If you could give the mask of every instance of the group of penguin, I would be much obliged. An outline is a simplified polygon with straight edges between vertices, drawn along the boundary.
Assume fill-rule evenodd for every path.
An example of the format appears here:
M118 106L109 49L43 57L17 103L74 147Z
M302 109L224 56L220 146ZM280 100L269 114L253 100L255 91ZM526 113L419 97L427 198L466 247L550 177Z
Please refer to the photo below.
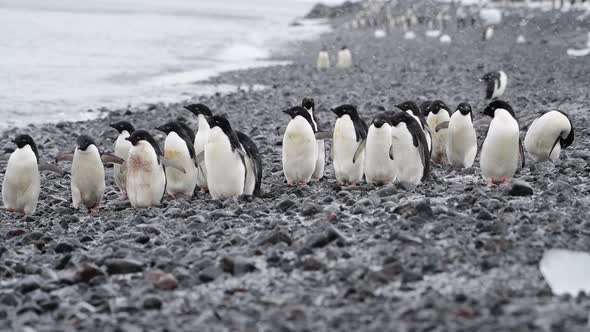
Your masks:
M124 120L110 125L120 133L115 142L114 155L101 153L94 141L88 135L79 135L74 152L61 154L55 158L56 162L71 161L71 189L73 208L83 207L94 212L99 208L105 189L105 177L104 164L114 164L114 179L121 192L121 199L128 199L132 207L139 208L159 205L165 192L173 198L179 195L192 196L197 186L203 191L208 191L214 199L223 199L244 195L257 195L260 191L262 176L262 160L256 145L246 134L233 130L228 120L222 116L213 116L211 110L204 104L192 104L184 107L198 117L198 130L196 134L185 122L172 121L154 129L166 134L163 153L153 136L147 130L136 130L131 123ZM36 144L31 136L22 133L13 140L16 147L9 158L2 186L3 209L27 215L34 214L40 191L39 170L49 170L63 175L63 171L54 164L41 162Z
M342 46L340 50L339 50L337 54L337 58L336 67L339 68L344 69L352 67L353 64L351 51L346 46ZM323 48L318 54L316 65L319 70L324 70L329 69L331 65L330 56L326 48Z

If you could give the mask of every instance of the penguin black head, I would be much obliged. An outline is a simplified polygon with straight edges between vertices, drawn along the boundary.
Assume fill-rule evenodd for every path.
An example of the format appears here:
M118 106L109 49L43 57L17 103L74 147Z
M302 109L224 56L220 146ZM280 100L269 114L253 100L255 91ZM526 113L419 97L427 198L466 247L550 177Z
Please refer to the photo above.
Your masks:
M126 140L130 141L132 145L136 146L139 142L144 141L148 142L151 145L158 156L162 156L162 154L161 150L159 146L153 137L150 133L144 130L137 130L128 137L127 136Z
M346 45L343 45L341 48L341 50L345 50L348 49Z
M568 114L564 112L560 111L557 112L559 112L565 116L568 120L570 124L570 131L568 135L565 139L561 138L560 141L560 146L563 148L565 148L573 144L574 138L574 128L570 118Z
M86 135L80 135L77 139L77 145L79 150L84 151L91 145L95 145L95 144L92 138Z
M35 142L32 137L26 134L22 134L17 136L11 141L20 149L21 149L28 145L29 146L30 146L37 159L37 162L39 162L39 152L37 149L37 144L35 144Z
M348 115L353 119L357 118L358 117L358 113L356 107L352 105L346 104L337 107L333 109L331 109L332 112L336 114L338 118L342 117L344 115Z
M500 100L494 100L485 108L483 112L484 116L489 116L493 118L494 118L496 109L501 109L505 110L509 113L510 113L512 117L516 119L515 113L514 112L512 108L507 102Z
M490 73L486 73L480 80L480 81L487 82L492 82L498 79L499 79L500 75L499 72L488 72Z
M180 136L181 135L185 135L185 129L176 121L172 121L163 125L153 128L159 131L163 132L166 134L171 134L169 133L174 132L176 133Z
M459 111L462 115L466 115L471 113L472 111L471 105L469 103L465 102L461 103L457 106L457 111Z
M315 106L315 103L313 98L304 98L302 101L302 107L303 107L308 110L313 110Z
M307 121L313 129L314 127L315 129L311 116L307 110L303 107L301 106L295 106L290 108L282 111L284 112L282 113L288 114L293 119L294 119L298 116L300 116L307 120Z
M415 118L409 114L405 112L398 112L389 117L390 124L394 127L397 127L401 122L406 123L406 125L409 125L410 123L414 123L418 124Z
M409 111L416 116L419 116L420 114L420 110L418 106L415 102L411 101L407 101L400 104L394 106L396 107L404 112Z
M419 108L423 116L427 116L428 114L428 107L432 104L432 100L426 100L420 104Z
M232 131L232 128L229 122L226 117L220 116L210 116L212 117L207 117L207 121L210 127L211 128L218 127L224 131L224 132L231 131Z
M172 132L176 133L181 139L185 142L191 156L191 157L195 157L195 153L193 144L194 140L194 133L190 127L183 122L179 121L172 121L165 124L155 128L153 128L157 130L163 132L168 135Z
M428 106L427 111L429 113L438 114L440 110L447 111L448 113L448 108L446 104L443 101L439 100L435 100Z
M109 125L113 128L115 129L120 133L121 133L126 130L129 134L132 134L135 130L131 123L127 121L121 121Z
M199 103L197 104L192 104L184 106L185 109L196 115L212 116L212 112L206 105Z
M379 114L373 118L372 125L376 127L376 128L380 128L384 125L387 124L391 126L391 120L390 122L391 117L386 115L387 114Z

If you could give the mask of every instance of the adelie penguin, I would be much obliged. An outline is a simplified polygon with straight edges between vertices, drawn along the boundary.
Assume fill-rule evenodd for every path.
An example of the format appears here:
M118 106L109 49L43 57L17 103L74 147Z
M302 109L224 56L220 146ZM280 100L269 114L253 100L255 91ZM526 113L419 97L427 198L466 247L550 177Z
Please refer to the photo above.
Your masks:
M168 159L177 161L183 168L185 172L181 172L173 168L166 168L166 191L173 199L178 195L184 195L188 197L192 197L197 183L197 177L196 154L194 148L194 138L190 139L192 130L178 121L171 121L161 126L154 128L167 134L164 145L164 156Z
M365 122L360 117L355 106L345 104L337 107L331 110L337 117L333 134L332 157L336 180L342 185L354 185L362 181L364 173L365 154L364 150L359 156L357 161L353 162L354 155L359 146L367 137L367 132L368 128Z
M337 62L336 67L344 69L352 67L352 58L351 51L345 46L343 46L339 51L337 55Z
M115 142L114 153L116 156L126 161L129 151L131 144L126 138L130 136L135 130L133 126L127 121L122 121L111 124L110 126L119 132L119 134ZM114 173L114 178L115 182L119 189L121 193L121 199L127 199L126 186L126 164L120 165L114 163L113 169Z
M163 155L159 146L151 134L144 130L137 130L126 139L133 144L129 151L127 162L127 192L131 205L136 208L141 208L160 205L162 199L166 188L166 175L164 166L172 167L184 172L183 167L176 162L166 159Z
M71 190L73 207L77 209L83 206L93 213L99 209L105 189L105 173L103 163L111 163L120 165L125 161L121 158L107 154L102 155L92 138L86 135L80 135L77 139L74 153L61 154L56 157L56 161L71 161Z
M492 118L481 148L480 165L483 177L487 180L490 187L497 183L503 186L507 186L509 182L514 175L519 165L519 156L521 160L522 168L525 164L524 154L519 134L519 125L512 107L504 101L497 100L490 103L484 110L484 115Z
M430 153L427 147L426 138L423 131L418 122L413 116L405 112L398 112L391 117L392 149L396 177L396 181L407 190L413 190L419 184L429 176L430 168Z
M287 127L283 136L282 151L282 155L283 171L289 185L305 185L309 182L315 171L318 157L318 145L315 134L316 132L314 123L311 115L303 106L296 106L283 111L292 118Z
M318 146L318 155L316 163L316 167L312 176L312 180L319 180L323 178L325 170L325 141L321 138L317 138ZM314 99L310 98L304 98L302 101L302 107L306 109L311 116L313 128L315 133L319 132L318 121L315 112L315 104Z
M540 162L548 160L554 161L558 160L562 149L571 145L574 140L574 128L569 117L566 113L559 111L550 111L535 119L529 127L524 140L524 146L529 156L536 162Z
M236 134L241 145L246 154L244 159L246 167L246 181L243 194L251 196L260 196L261 192L262 176L262 157L255 142L247 135L241 131L236 131Z
M448 127L447 136L446 153L449 164L456 167L464 168L468 168L473 165L478 149L476 132L473 124L472 109L468 103L460 103L448 122L440 124L435 128L437 132Z
M484 75L480 80L485 83L485 99L493 99L502 97L506 89L508 82L508 77L504 71L498 71L496 72L491 72Z
M2 185L2 194L4 209L12 212L16 212L27 215L31 215L35 212L40 192L40 176L39 171L44 170L50 170L61 175L65 174L62 170L54 166L40 161L37 147L32 137L26 134L19 135L12 141L17 147L12 153L8 161Z
M448 108L445 103L439 100L435 100L426 108L426 121L429 127L430 128L435 129L439 124L450 121L450 116ZM447 130L432 131L432 152L431 157L433 162L439 164L443 164L447 162L447 157L446 153L447 145Z
M328 51L326 49L322 49L318 54L317 61L316 65L318 70L326 70L330 68L330 60Z
M367 138L361 142L354 155L353 160L354 164L362 162L361 158L363 152L365 153L364 164L364 171L367 184L380 185L384 185L391 184L395 179L395 169L392 142L392 130L390 117L384 114L379 114L373 119L371 124L368 129Z
M194 150L197 155L204 153L205 146L207 143L210 128L206 118L212 116L211 110L206 105L198 103L200 104L192 104L183 107L198 117L198 129L194 141ZM198 163L197 186L204 192L208 191L207 178L207 170L204 163Z
M424 132L427 142L428 150L432 152L432 135L425 118L421 112L420 109L416 103L412 101L407 101L400 104L396 105L397 108L413 116L418 122ZM423 106L430 105L430 103L424 104L423 102Z

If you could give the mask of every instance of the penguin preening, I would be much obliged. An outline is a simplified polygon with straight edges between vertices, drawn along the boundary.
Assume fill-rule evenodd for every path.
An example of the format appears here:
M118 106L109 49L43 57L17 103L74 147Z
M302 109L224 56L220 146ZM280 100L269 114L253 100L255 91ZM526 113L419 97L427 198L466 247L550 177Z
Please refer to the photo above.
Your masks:
M327 50L323 49L318 53L317 61L316 65L318 70L325 70L330 68L330 59Z
M402 187L408 190L412 190L430 175L430 153L427 148L426 137L423 131L415 117L405 112L399 112L394 114L391 118L392 147L396 179Z
M261 156L257 146L249 136L242 132L236 130L236 134L241 145L246 155L244 159L246 168L246 181L244 191L244 195L254 196L258 196L261 194L262 174L262 156Z
M173 198L180 194L188 197L192 197L197 183L197 175L196 156L194 148L194 134L191 136L192 130L179 121L171 121L161 126L154 128L167 134L164 145L164 156L168 159L175 160L183 166L185 172L181 172L173 168L166 168L166 192Z
M192 104L183 107L197 116L198 124L198 129L194 139L194 149L196 154L198 155L204 152L204 149L208 139L210 128L206 118L212 116L211 110L205 104ZM208 191L207 180L207 171L205 163L199 163L198 166L199 170L197 174L197 186L204 192Z
M127 121L121 121L109 125L111 127L118 131L119 134L115 142L114 153L116 156L126 161L129 151L131 144L126 138L130 136L135 130L133 126ZM126 186L126 164L120 165L114 163L113 170L114 178L115 182L119 189L121 193L121 199L127 199Z
M22 213L29 216L35 212L40 192L39 157L37 147L31 136L27 135L18 135L13 141L17 147L11 155L8 162L2 186L2 195L4 207L9 211Z
M486 92L485 99L491 99L498 98L502 97L504 93L507 86L508 81L508 77L504 71L498 71L496 72L491 72L484 75L480 80L486 84Z
M207 182L211 196L215 199L224 199L241 196L244 192L247 178L246 152L244 151L236 133L232 128L228 120L220 115L207 118L210 128L210 130L204 152L204 161L208 170L207 175Z
M300 106L296 106L282 111L291 117L291 119L286 129L283 137L282 154L283 171L289 185L294 185L298 184L305 185L309 182L315 171L318 157L318 145L315 134L316 131L312 117L305 107Z
M435 129L440 124L449 121L450 117L449 110L445 103L440 100L436 100L429 104L426 110L426 122L430 128ZM443 164L447 162L446 150L447 146L447 130L432 131L432 162L439 164Z
M343 46L340 50L337 55L337 65L335 65L339 68L343 68L343 69L352 67L352 58L351 51L345 46Z
M436 132L446 126L448 127L447 134L446 154L449 164L456 167L468 168L473 165L478 150L477 143L477 138L475 129L473 125L472 113L472 109L469 104L464 102L458 105L456 111L452 114L448 123L441 123L436 128Z
M354 185L362 181L364 173L365 154L364 150L359 156L357 161L353 163L353 158L358 147L367 137L367 133L368 127L364 120L361 119L355 106L344 104L331 110L337 117L333 134L332 157L336 180L342 185Z
M316 167L312 176L312 180L319 180L323 178L325 170L325 143L324 139L319 138L317 139L318 145L318 155L316 165ZM310 98L304 98L302 101L302 107L307 110L311 117L314 133L316 133L320 131L317 118L315 111L315 104L314 99Z
M432 135L425 118L424 117L416 103L412 101L407 101L400 104L396 105L397 108L413 116L418 122L424 132L426 139L428 148L432 153Z
M540 162L548 160L554 161L558 160L562 149L571 145L574 140L574 128L569 117L566 113L559 111L550 111L535 119L527 131L524 141L524 147L530 157L536 162Z
M512 107L507 103L501 100L494 100L484 109L484 115L492 118L482 145L480 153L480 166L483 176L488 182L488 186L498 183L502 186L506 186L514 175L519 165L519 156L520 156L523 168L525 164L524 154L519 134L519 125Z
M371 125L369 126L366 139L360 143L354 155L353 160L354 164L361 162L360 158L363 152L365 153L364 166L365 179L368 184L381 185L391 184L396 179L395 172L392 139L392 130L390 117L385 114L378 114L372 121Z

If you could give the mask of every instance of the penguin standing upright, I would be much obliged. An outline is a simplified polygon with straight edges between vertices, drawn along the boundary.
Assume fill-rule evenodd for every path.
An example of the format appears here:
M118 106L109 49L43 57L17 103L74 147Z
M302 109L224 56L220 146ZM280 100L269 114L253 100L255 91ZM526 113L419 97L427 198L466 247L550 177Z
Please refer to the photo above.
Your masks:
M472 107L467 103L460 103L448 122L447 145L447 158L450 165L459 167L468 168L472 166L477 153L477 138L475 129L473 125L472 114Z
M434 100L428 107L426 111L427 112L426 121L430 129L434 129L440 124L449 121L450 117L449 110L445 103L439 100ZM447 146L447 130L432 131L432 162L439 164L443 164L447 162L446 150Z
M568 147L574 142L574 128L569 117L566 113L559 111L550 111L535 119L527 131L524 141L524 147L529 155L536 162L540 162L548 160L555 161L559 159L561 149Z
M299 184L306 185L314 174L317 168L318 152L318 145L315 134L316 130L311 116L307 109L301 106L296 106L283 111L292 118L287 127L283 137L282 152L283 171L289 185L294 185Z
M325 170L325 143L324 139L319 138L317 139L318 147L318 156L315 169L312 178L314 180L319 180L323 178ZM304 98L302 101L302 106L307 110L311 117L314 132L318 132L320 129L318 125L318 122L315 111L315 104L314 99L310 98Z
M247 170L245 158L247 156L243 149L237 136L226 118L219 116L214 116L207 119L211 129L208 138L204 153L204 160L207 170L207 181L209 188L209 192L214 199L225 199L243 195L247 177Z
M194 149L196 154L198 155L204 152L205 145L207 144L208 136L210 128L206 118L212 116L211 110L205 104L192 104L183 107L197 116L198 122L198 129L194 141ZM204 192L208 191L207 180L207 170L204 163L200 163L198 166L197 181L197 186Z
M321 49L319 53L318 54L317 63L316 63L318 71L319 70L326 70L330 68L330 60L328 52L326 49Z
M16 137L13 141L17 147L10 157L7 166L2 186L2 193L4 208L9 211L22 213L29 216L35 212L40 192L39 157L37 147L31 136L23 134Z
M352 58L351 51L345 46L343 46L338 53L337 58L337 65L335 65L339 68L343 68L344 69L352 67Z
M429 176L430 166L430 153L427 148L426 137L416 118L405 112L398 112L391 117L392 149L396 177L396 181L403 187L408 190L412 190L420 183Z
M400 104L396 105L397 108L413 116L418 122L424 132L426 138L428 149L432 153L432 135L425 118L420 111L420 109L416 103L412 101L407 101ZM422 104L426 105L425 103ZM427 104L430 105L430 103Z
M502 97L504 93L507 86L508 81L508 77L504 71L499 71L495 72L490 72L484 75L480 80L486 84L485 99L491 99L498 98Z
M368 184L381 185L386 185L392 183L395 179L395 170L393 160L391 125L390 118L384 114L378 114L373 120L369 127L366 139L359 145L352 160L354 164L361 162L360 158L363 152L365 153L364 166L365 179Z
M115 145L114 151L116 156L126 161L129 151L131 144L126 138L130 136L135 130L133 126L127 121L121 121L109 125L120 133L116 140ZM114 180L119 189L121 193L121 199L127 199L126 186L126 164L121 165L115 164L113 167Z
M358 114L356 107L345 104L332 109L332 112L336 114L337 118L334 129L332 149L333 153L333 163L336 179L342 185L354 185L361 182L364 174L365 152L360 155L357 162L353 163L353 157L360 144L367 138L367 133L368 127Z
M155 128L156 129L167 134L164 145L164 156L168 159L177 161L184 167L185 173L172 168L166 168L166 192L173 198L180 194L188 197L192 197L197 183L197 177L196 156L194 148L194 140L191 140L191 136L187 131L192 132L192 129L184 127L180 121L172 121Z
M482 38L483 41L487 41L491 39L493 37L494 33L494 27L492 26L489 26L485 27Z
M522 167L524 167L525 161L519 134L519 125L512 107L507 103L501 100L496 100L487 105L483 114L492 118L481 148L480 165L483 177L488 181L488 186L498 183L502 186L506 186L517 170L519 163L519 154L522 162Z
M249 136L242 132L236 131L237 137L246 155L244 158L246 169L246 177L244 191L244 195L255 196L259 196L261 192L262 174L262 157L259 152L258 148L254 142Z

